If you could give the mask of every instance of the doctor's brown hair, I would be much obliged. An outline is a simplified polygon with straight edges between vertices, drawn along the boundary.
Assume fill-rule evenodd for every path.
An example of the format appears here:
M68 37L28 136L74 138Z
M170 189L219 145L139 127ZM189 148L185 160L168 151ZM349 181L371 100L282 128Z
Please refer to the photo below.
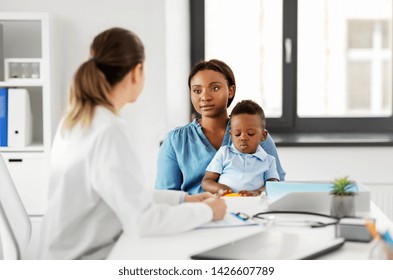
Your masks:
M101 33L95 37L91 45L90 50L91 58L82 64L75 73L70 91L69 104L69 109L65 117L64 128L70 129L79 123L83 126L89 126L93 117L96 106L101 105L115 112L115 109L108 99L108 94L112 87L122 80L132 69L145 60L144 47L142 42L137 35L128 30L120 28L111 28Z

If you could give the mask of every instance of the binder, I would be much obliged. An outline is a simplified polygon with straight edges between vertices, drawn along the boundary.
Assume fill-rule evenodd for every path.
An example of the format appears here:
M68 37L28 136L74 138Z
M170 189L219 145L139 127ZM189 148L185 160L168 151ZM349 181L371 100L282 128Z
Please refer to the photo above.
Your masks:
M30 99L27 89L20 88L16 89L9 89L8 92L8 147L24 147L29 145L32 141L32 130L33 118L31 110Z
M8 78L4 76L5 72L4 65L4 39L3 24L0 23L0 80L4 81L5 80Z
M7 127L8 123L7 117L8 119L8 99L7 88L0 88L0 147L3 147L7 146L8 131Z

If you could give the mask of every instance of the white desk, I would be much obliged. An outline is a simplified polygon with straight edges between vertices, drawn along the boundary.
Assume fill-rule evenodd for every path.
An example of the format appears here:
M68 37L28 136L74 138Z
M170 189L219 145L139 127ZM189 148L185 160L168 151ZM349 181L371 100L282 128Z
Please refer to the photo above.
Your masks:
M245 226L243 227L237 227L198 229L174 235L149 237L133 237L123 234L119 239L109 255L107 259L128 259L147 260L152 259L159 260L190 259L191 255L255 234L267 230L278 230L283 231L298 232L311 238L323 238L333 236L334 227L330 226L323 228L314 229L302 227L278 227L254 226ZM371 243L346 242L343 247L321 258L322 259L368 259L370 247ZM253 197L245 197L243 198L234 197L226 199L229 211L241 211L248 214L254 214L262 211L266 211L268 205L260 199ZM371 211L367 215L376 219L377 223L377 229L383 230L388 229L393 230L393 225L380 210L371 201Z

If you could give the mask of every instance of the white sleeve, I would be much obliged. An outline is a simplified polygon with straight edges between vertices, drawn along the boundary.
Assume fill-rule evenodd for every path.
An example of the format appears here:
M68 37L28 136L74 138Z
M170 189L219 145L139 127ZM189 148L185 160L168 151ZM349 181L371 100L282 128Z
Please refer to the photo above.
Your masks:
M157 203L166 203L172 205L177 205L182 201L184 200L184 196L188 193L182 191L168 190L154 190L153 194L154 200Z
M172 206L168 204L156 204L153 200L153 196L150 190L145 187L140 166L135 154L132 150L126 132L121 130L119 127L114 126L107 129L98 139L95 144L91 160L92 165L91 175L93 188L113 211L121 222L124 231L131 234L138 233L142 235L161 234L166 234L179 232L189 230L205 223L211 220L213 215L212 211L209 206L203 203L187 203L176 206ZM178 195L174 194L168 195L167 198L169 203L173 204L175 199L179 199ZM164 195L159 200L165 200Z
M213 212L207 204L199 202L200 203L184 203L176 206L172 206L165 204L150 204L148 208L145 209L139 218L138 223L138 231L139 235L151 235L170 234L180 232L187 231L206 223L212 220L213 216Z

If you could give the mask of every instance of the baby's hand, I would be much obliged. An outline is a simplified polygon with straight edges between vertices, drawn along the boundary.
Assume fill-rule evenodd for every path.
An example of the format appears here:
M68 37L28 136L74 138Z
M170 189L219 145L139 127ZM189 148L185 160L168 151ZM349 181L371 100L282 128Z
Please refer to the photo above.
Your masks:
M217 196L222 197L220 196L225 196L225 195L233 193L232 189L229 188L224 190L222 189L221 189L217 192Z
M260 194L259 192L255 191L241 190L240 192L239 190L239 195L242 196L246 197L255 196L259 196Z

